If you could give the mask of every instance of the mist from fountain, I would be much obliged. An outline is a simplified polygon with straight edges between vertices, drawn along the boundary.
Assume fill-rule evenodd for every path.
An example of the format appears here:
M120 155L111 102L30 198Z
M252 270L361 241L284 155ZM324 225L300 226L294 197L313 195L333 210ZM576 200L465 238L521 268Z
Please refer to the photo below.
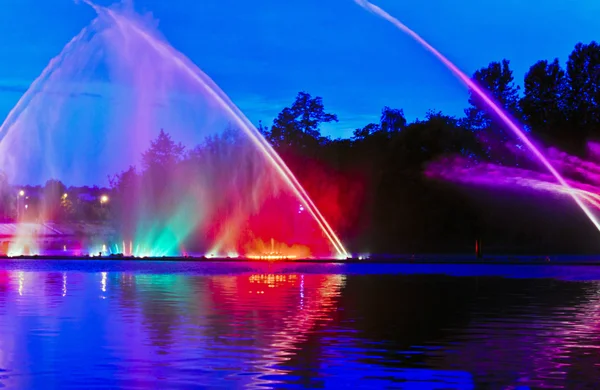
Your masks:
M112 180L120 203L115 209L118 237L110 243L98 243L126 254L159 256L183 254L192 249L222 255L264 255L258 252L276 240L277 256L290 257L299 251L302 255L347 257L345 248L329 224L289 169L260 133L218 86L191 61L171 46L139 16L126 9L101 7L86 1L97 12L97 17L64 47L61 53L51 61L9 114L0 128L0 165L13 183L41 183L54 177L70 184L92 184L120 171ZM172 155L144 154L153 139L158 147L167 147ZM170 142L169 135L184 145L199 145L183 153L183 146Z
M439 179L471 185L504 188L514 188L518 187L551 193L562 196L575 194L594 209L600 209L600 160L598 152L600 146L596 143L589 142L587 158L573 156L554 148L545 149L545 154L553 165L558 170L568 183L568 189L557 183L552 175L531 168L512 166L507 166L455 156L442 159L429 164L425 170L425 175L433 179ZM516 148L508 147L511 152L521 158L528 158L527 154L522 153Z

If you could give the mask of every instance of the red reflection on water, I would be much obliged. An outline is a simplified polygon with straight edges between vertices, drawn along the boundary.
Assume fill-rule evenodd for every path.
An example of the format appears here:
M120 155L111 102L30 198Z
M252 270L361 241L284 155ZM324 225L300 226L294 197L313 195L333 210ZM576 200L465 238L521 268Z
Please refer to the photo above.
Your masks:
M267 352L261 357L263 373L281 374L286 372L275 367L293 358L293 357L310 335L334 319L340 293L346 277L338 275L270 274L268 273L235 276L218 276L210 278L209 287L216 311L233 318L250 318L254 329L269 329L270 333L260 332L262 339L257 341L268 345ZM248 323L231 320L230 337L237 337L248 330ZM262 310L255 310L258 306Z
M3 270L1 271L0 272L0 292L5 292L11 290L12 272L10 271Z

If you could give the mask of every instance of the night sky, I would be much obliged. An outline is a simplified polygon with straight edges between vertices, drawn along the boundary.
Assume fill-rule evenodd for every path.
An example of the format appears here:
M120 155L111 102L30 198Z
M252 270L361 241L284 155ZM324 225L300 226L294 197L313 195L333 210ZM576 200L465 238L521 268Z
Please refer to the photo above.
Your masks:
M323 97L327 108L339 116L340 122L325 129L333 137L350 137L352 130L378 118L381 108L385 105L404 109L409 119L422 117L429 108L459 116L466 105L466 90L435 59L390 25L360 8L351 0L264 0L253 2L226 0L135 0L137 11L151 12L158 21L159 29L173 46L187 55L221 86L253 122L261 120L270 124L274 116L294 99L300 89ZM596 0L546 0L542 8L539 2L512 0L503 1L467 0L452 2L445 0L381 0L376 3L418 32L469 74L493 60L510 59L519 84L529 66L538 60L558 57L564 61L576 43L598 39L600 30L596 17L600 14L600 3ZM3 41L0 56L0 116L4 117L30 83L71 38L93 19L95 13L88 7L69 0L3 0L0 15L0 35Z

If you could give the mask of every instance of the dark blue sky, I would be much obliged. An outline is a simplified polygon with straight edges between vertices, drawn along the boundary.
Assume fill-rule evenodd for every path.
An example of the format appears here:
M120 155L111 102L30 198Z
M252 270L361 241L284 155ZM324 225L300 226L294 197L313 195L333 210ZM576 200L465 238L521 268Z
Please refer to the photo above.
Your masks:
M251 2L236 0L134 0L138 11L151 11L159 23L159 29L172 45L187 55L217 82L251 120L269 123L282 108L290 104L299 89L323 97L327 108L339 116L340 122L326 129L331 136L349 136L355 128L377 119L383 105L404 109L410 120L422 116L430 108L459 116L466 105L466 90L435 59L390 25L360 8L351 0L264 0ZM497 1L483 0L466 0L455 2L444 0L381 0L376 3L418 32L469 74L493 60L510 58L519 84L529 66L539 59L566 58L577 41L587 42L600 37L600 25L596 22L600 11L600 0ZM0 15L0 34L2 41L0 56L0 117L4 117L30 83L71 38L94 17L93 10L69 0L3 0Z

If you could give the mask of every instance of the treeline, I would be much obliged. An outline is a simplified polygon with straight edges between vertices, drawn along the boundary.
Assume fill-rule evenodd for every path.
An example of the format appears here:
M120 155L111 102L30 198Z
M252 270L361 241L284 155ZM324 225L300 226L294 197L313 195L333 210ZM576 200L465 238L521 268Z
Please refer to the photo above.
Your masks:
M321 98L300 91L292 105L283 109L269 126L259 124L259 129L288 165L323 214L352 253L464 253L473 251L476 238L484 242L484 251L499 253L599 253L598 233L572 201L531 191L487 189L456 185L425 177L423 170L430 163L447 156L459 155L470 159L505 164L525 164L502 146L517 141L475 95L471 93L463 117L454 117L430 110L424 118L409 123L401 108L384 107L378 122L356 129L350 139L332 139L321 134L321 124L339 121L338 117L326 109ZM54 220L97 220L112 224L119 239L152 243L171 254L179 244L190 250L204 249L218 241L221 250L233 248L241 242L269 248L269 242L256 242L257 237L274 238L277 242L291 243L290 238L309 244L323 241L293 197L284 197L280 182L264 172L271 168L250 141L233 128L218 136L207 138L203 144L188 150L163 131L142 157L141 170L133 167L111 178L110 201L104 205L99 200L104 190L94 190L91 196L75 196L76 189L66 189L62 183L51 181L36 190L40 198L35 215ZM600 45L594 43L577 44L564 65L557 60L536 62L528 71L521 86L516 83L508 59L492 63L474 73L473 78L542 144L556 147L575 155L584 155L587 140L600 139ZM19 199L4 177L0 175L0 205L3 219L13 219Z
M153 246L149 250L158 255L174 254L189 251L207 253L240 253L293 252L302 256L331 254L329 246L309 214L299 208L299 201L283 182L272 163L262 155L259 149L237 129L231 127L220 133L206 138L201 144L188 148L174 141L163 129L142 157L140 167L132 167L111 179L112 190L111 219L119 236L127 242L131 241Z
M515 157L502 146L507 142L516 142L515 138L472 92L462 118L431 111L423 119L408 123L401 109L383 108L379 122L356 129L351 139L331 139L320 134L320 124L338 121L337 115L326 111L322 99L300 92L292 105L281 112L270 127L261 125L260 129L300 179L317 204L353 250L380 253L472 252L476 238L484 241L484 250L500 253L598 253L600 247L596 229L568 198L557 198L534 192L484 189L454 185L424 178L423 169L428 163L448 155L459 155L483 161L515 165ZM528 71L521 86L516 83L508 60L493 62L474 73L473 78L544 146L553 146L576 155L584 155L587 140L600 139L600 46L595 42L576 45L564 66L557 60L536 62Z
M26 222L45 222L70 223L75 222L106 223L110 218L109 207L111 189L105 188L82 186L74 186L68 187L59 180L50 179L43 185L32 185L16 186L11 184L4 173L0 171L0 222L4 223L17 221Z

